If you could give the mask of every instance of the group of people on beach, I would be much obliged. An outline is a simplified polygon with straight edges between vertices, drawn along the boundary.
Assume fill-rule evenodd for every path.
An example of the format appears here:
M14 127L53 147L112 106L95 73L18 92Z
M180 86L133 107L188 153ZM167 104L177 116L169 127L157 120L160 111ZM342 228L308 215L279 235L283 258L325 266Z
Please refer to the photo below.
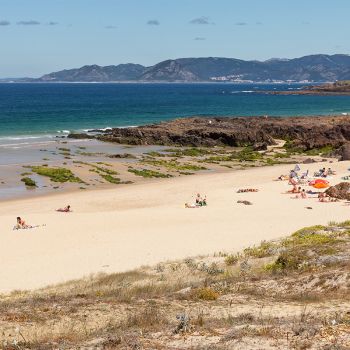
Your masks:
M294 169L291 170L288 176L284 175L279 176L277 180L288 180L288 184L293 187L285 193L290 194L296 194L292 199L304 199L308 198L308 194L311 195L317 195L318 200L321 202L334 202L338 200L331 197L324 192L310 190L306 191L301 185L315 185L316 182L323 184L318 186L320 187L314 186L319 189L328 187L328 181L324 180L313 180L309 178L309 171L300 175L299 174L300 168L297 164ZM314 173L314 177L319 178L325 178L332 175L337 174L330 168L327 169L324 167L318 171Z
M315 192L311 190L306 191L301 185L308 184L308 177L309 171L300 175L299 174L300 169L299 165L296 165L295 168L290 171L289 175L280 175L277 180L288 180L288 184L293 187L285 193L290 194L296 194L292 199L304 199L308 198L308 194L312 194L317 195L318 200L321 202L334 202L338 200L329 196L324 192ZM185 202L185 208L198 208L202 207L207 206L207 200L206 196L202 197L200 193L197 193L194 203ZM17 217L16 225L14 226L14 230L23 229L29 229L41 226L39 225L32 226L27 224L23 218ZM330 168L327 169L324 167L314 174L315 178L316 177L324 178L331 175L335 175L335 172ZM242 189L238 189L237 193L258 192L258 189L252 188L246 188ZM72 211L70 204L65 207L56 209L57 212L67 213Z
M35 228L41 226L45 226L45 224L41 225L30 225L26 223L24 219L18 216L16 220L16 224L13 229L15 230L24 229L30 229ZM72 211L70 205L68 205L65 207L56 209L57 212L62 212L67 213Z
M324 166L323 168L319 169L319 171L314 173L314 174L315 177L319 177L326 178L327 176L336 175L335 171L334 171L330 168L326 169Z

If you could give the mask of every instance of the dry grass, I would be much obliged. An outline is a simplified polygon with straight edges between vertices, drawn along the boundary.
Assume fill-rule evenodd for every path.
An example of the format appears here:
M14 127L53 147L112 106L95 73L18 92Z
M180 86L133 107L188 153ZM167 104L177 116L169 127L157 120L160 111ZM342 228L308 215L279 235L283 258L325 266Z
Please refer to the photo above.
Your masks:
M30 292L15 291L9 295L0 297L0 343L3 349L147 349L248 349L258 342L261 349L324 349L335 344L342 346L350 346L350 306L349 298L350 276L350 222L332 223L326 227L315 226L298 231L287 239L276 242L264 242L259 246L247 249L241 254L224 254L165 263L129 272L94 276Z

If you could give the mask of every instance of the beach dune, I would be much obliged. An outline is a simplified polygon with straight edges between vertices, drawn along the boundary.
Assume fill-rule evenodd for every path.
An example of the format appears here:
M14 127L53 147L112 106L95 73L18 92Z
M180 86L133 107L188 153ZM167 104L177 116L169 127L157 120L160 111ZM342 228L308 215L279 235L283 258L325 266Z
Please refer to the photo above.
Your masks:
M350 209L344 202L330 203L320 203L315 198L292 200L291 195L281 194L289 189L286 181L274 181L280 174L288 174L292 164L272 167L254 168L235 172L213 173L162 180L128 186L117 186L113 189L75 192L30 199L0 202L0 291L5 293L15 289L33 289L101 272L109 273L123 271L168 260L173 260L203 254L212 254L219 251L232 252L262 241L287 235L301 227L348 219ZM347 171L350 162L340 162L335 164L319 163L302 166L302 170L309 169L311 173L323 166L331 166L339 174L330 180L335 185ZM208 197L208 206L197 209L185 209L184 204L193 202L197 192ZM21 216L30 224L46 224L36 229L12 231L17 216ZM68 204L72 205L73 213L57 213L54 209ZM246 187L259 188L257 193L236 193L237 189ZM238 204L238 200L250 200L254 205ZM313 207L308 211L307 206Z

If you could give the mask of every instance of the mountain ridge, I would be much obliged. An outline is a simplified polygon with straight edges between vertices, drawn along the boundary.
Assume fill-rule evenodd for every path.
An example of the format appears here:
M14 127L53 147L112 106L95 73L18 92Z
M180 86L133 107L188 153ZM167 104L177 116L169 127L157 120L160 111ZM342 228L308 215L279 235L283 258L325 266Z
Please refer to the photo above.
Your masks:
M243 60L234 58L216 57L182 58L165 60L149 67L132 63L105 66L93 65L86 65L79 68L67 69L46 74L39 78L27 78L22 81L37 82L124 82L128 81L141 82L207 82L211 81L248 82L282 82L286 81L305 82L325 82L350 79L350 55L344 54L327 55L323 54L315 54L292 59L284 58L273 58L264 61L250 60Z

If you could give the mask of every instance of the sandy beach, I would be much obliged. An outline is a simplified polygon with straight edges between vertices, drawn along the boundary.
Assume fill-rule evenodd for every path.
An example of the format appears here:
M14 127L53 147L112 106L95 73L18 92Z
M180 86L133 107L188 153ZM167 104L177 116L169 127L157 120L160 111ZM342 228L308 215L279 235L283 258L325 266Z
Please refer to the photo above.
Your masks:
M271 167L253 168L242 171L200 175L162 180L154 180L146 183L112 189L59 194L30 199L0 202L0 261L2 268L0 272L0 292L8 292L15 289L33 289L101 272L109 273L123 271L158 262L223 251L236 251L250 245L289 234L301 227L349 219L349 208L344 202L330 203L320 203L316 198L300 199L290 199L291 195L281 194L289 189L286 181L273 181L281 174L288 174L291 164ZM332 166L338 173L330 179L331 184L336 184L347 171L350 162L329 163L317 163L302 166L302 170L308 169L312 172L324 166ZM184 202L193 202L197 192L208 197L208 207L196 209L184 209ZM12 231L17 216L22 216L30 225L45 224L46 226L28 230ZM54 209L69 204L73 207L73 213L57 213ZM259 188L259 193L236 193L237 189L245 187ZM250 206L238 204L236 200L249 200L254 204ZM311 206L313 210L307 210L305 206Z

